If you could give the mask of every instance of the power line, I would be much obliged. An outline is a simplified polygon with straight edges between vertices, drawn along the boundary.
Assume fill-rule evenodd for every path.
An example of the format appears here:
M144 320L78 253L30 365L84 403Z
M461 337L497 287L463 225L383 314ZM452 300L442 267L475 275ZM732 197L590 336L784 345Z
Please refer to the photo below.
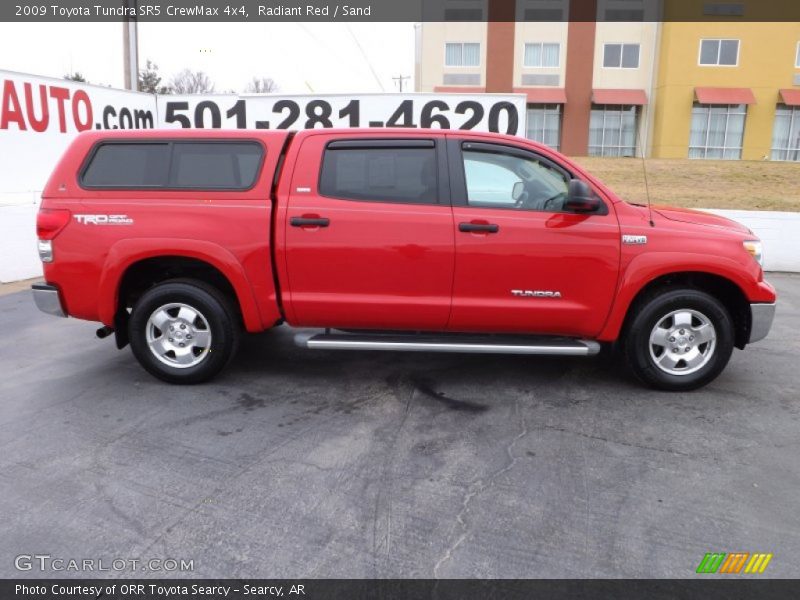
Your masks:
M399 92L402 93L403 91L403 83L405 80L410 79L410 76L404 76L401 74L397 76L392 78L393 80L398 82L399 86Z
M345 26L352 37L358 48L361 54L368 66L375 80L378 84L381 90L385 92L385 89L381 81L371 63L365 52L358 39L352 30L349 25Z

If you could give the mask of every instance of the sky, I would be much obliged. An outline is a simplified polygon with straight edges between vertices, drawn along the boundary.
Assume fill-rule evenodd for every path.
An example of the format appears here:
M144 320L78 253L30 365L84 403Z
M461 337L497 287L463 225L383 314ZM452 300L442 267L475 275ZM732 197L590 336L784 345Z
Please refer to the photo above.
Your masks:
M205 71L215 84L217 92L242 91L252 76L274 78L281 93L397 92L397 83L391 78L401 75L413 77L404 82L404 90L413 90L414 52L414 25L410 23L234 23L139 23L139 55L140 69L148 58L157 64L165 81L183 68ZM90 83L123 87L122 23L0 23L0 69L57 77L79 70Z

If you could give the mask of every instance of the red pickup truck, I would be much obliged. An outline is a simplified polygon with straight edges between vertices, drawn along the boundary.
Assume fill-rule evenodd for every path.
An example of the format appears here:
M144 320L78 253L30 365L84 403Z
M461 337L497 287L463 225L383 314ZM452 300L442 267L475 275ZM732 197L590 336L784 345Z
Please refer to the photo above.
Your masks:
M297 343L309 348L540 354L581 356L597 354L603 345L618 347L635 374L648 385L667 390L691 390L712 381L725 367L733 350L764 338L771 327L777 295L763 277L760 242L748 229L730 220L696 211L628 204L569 159L546 147L517 137L457 131L396 129L316 130L298 132L197 130L86 132L75 139L54 171L44 191L36 227L46 283L34 285L34 299L43 312L100 322L99 338L114 333L119 349L129 344L144 369L170 383L197 383L215 376L234 356L242 331L259 332L283 323L321 331L298 334Z

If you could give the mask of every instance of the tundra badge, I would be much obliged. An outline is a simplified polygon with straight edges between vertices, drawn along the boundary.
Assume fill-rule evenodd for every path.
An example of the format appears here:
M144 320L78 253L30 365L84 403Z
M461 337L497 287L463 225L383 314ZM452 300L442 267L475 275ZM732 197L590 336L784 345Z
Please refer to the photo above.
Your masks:
M540 290L511 290L512 295L518 297L548 298L561 298L562 296L559 291Z

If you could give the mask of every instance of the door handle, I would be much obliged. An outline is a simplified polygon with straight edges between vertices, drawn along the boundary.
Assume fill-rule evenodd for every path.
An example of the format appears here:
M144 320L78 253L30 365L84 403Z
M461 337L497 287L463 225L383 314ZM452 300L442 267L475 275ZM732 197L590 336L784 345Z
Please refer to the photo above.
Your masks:
M331 219L319 217L290 217L290 225L294 227L328 227Z
M463 222L459 224L459 232L480 233L497 233L499 230L499 225L489 223Z

